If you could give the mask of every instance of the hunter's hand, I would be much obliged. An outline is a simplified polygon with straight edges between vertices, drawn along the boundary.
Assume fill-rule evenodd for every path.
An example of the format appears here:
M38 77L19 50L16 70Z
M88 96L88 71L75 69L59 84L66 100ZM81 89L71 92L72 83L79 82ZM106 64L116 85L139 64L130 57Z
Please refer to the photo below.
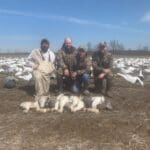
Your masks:
M67 76L71 75L70 74L68 69L65 69L64 71L64 75Z
M98 77L99 79L103 79L104 78L106 74L105 73L101 73Z
M72 72L72 78L76 78L77 74L77 72Z
M82 75L82 71L80 70L78 70L77 73L78 75Z
M103 72L106 74L110 74L111 73L111 69L103 69Z

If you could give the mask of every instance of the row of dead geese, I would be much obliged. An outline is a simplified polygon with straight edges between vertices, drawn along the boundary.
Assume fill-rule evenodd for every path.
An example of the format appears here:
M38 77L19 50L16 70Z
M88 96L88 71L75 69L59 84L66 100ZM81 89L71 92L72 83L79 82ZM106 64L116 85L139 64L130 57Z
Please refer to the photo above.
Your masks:
M31 109L35 109L36 111L44 113L49 112L56 112L63 113L65 109L66 108L72 112L83 111L88 111L96 113L99 113L101 107L111 110L112 110L112 107L110 102L106 101L105 97L103 96L87 97L72 95L66 95L62 93L56 97L46 96L35 96L35 101L33 102L29 102L29 101L20 103L20 106L23 110L24 113L28 113Z

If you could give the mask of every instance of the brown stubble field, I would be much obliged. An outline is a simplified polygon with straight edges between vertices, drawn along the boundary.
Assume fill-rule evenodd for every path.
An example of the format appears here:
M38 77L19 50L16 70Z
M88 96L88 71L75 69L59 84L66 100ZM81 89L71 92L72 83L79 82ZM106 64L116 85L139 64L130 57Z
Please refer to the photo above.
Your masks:
M146 82L146 83L144 88L137 85L132 85L121 78L117 77L114 77L113 82L113 87L111 93L113 97L110 100L113 106L113 110L112 111L101 109L100 114L95 114L87 112L79 112L75 113L65 112L61 114L54 112L45 113L45 114L37 112L33 110L28 113L29 114L24 114L20 108L19 109L19 104L24 101L34 101L34 88L33 83L30 83L22 81L18 83L16 88L12 89L7 89L3 88L3 79L8 75L4 74L0 74L0 150L149 150L150 148L150 82ZM55 81L53 81L51 87L50 91L51 95L56 96L57 94L55 90Z

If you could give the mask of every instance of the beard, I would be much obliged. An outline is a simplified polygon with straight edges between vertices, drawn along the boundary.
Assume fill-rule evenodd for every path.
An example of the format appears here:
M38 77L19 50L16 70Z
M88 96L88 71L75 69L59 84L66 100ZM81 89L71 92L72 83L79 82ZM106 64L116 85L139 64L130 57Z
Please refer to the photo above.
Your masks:
M72 51L72 50L71 46L67 47L69 46L65 46L65 48L66 52L71 53Z
M42 52L46 53L48 50L49 49L42 49Z
M45 47L41 47L41 51L44 53L46 53L47 52L49 48Z

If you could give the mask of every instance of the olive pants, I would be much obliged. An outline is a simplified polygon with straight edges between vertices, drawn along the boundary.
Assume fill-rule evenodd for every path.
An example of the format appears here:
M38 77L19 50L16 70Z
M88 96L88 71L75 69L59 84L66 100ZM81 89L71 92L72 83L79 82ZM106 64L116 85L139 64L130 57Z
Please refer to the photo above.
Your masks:
M107 75L102 79L98 78L99 75L95 76L95 80L94 78L95 83L95 87L96 91L100 91L100 92L104 89L106 93L111 90L112 84L112 75Z

